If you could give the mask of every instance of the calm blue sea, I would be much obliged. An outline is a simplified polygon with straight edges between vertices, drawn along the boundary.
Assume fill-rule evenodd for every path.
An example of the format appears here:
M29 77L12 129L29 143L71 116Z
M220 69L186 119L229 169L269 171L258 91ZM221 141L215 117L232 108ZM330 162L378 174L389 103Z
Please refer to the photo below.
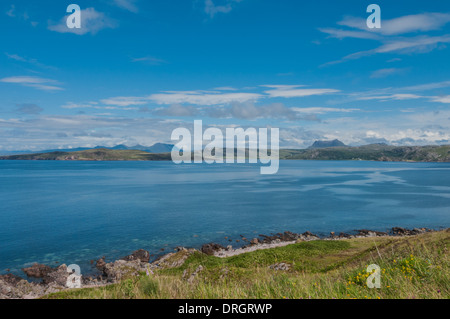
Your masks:
M176 165L170 162L76 162L42 161L0 161L0 274L8 270L21 275L20 268L36 262L53 265L58 263L79 264L84 272L92 271L89 261L104 256L111 260L141 248L150 250L152 254L160 254L163 247L167 253L177 246L198 247L210 241L229 244L225 237L233 238L233 246L241 235L252 238L258 235L284 231L303 232L307 230L322 234L366 228L382 231L394 226L411 227L450 227L450 163L395 163L352 161L281 161L279 173L275 175L260 175L259 166L250 164L228 165Z

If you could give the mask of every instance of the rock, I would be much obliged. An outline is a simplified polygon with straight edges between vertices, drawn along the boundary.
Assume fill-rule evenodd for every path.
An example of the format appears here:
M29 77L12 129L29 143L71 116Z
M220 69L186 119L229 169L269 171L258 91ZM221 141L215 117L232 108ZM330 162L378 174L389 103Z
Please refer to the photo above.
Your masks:
M398 236L409 236L421 234L426 232L430 231L429 229L425 228L415 228L412 230L407 229L399 227L393 227L391 231L392 234Z
M5 283L13 285L17 285L20 281L24 280L24 279L18 276L11 274L8 274L4 275L0 275L0 280L3 280Z
M96 263L96 268L101 271L103 272L104 266L105 268L106 263L104 259L104 257L100 258Z
M303 238L308 241L310 240L314 240L319 239L319 236L308 231L306 231L306 232L302 234Z
M188 279L188 282L191 283L193 282L200 272L204 269L202 265L199 265L197 268L191 275Z
M284 263L279 263L271 265L270 264L269 268L277 271L281 270L282 271L287 271L291 269L291 265Z
M141 249L136 251L135 251L130 255L126 256L120 259L127 261L131 261L138 260L145 263L148 263L150 258L150 254L148 251Z
M107 282L113 283L125 279L132 277L138 276L140 272L145 272L147 263L143 263L139 260L128 261L121 259L111 263L106 264L103 269L103 273L106 278Z
M224 247L218 244L214 243L208 243L210 244L206 244L201 247L201 250L204 254L213 256L215 252L222 250L224 250Z
M367 237L386 236L389 235L385 232L374 231L363 229L362 230L358 230L358 236Z
M28 277L33 278L42 278L54 269L49 266L44 265L36 263L30 267L26 268L23 268L22 270Z
M228 245L226 249L228 251L232 251L233 249L232 245Z
M64 288L60 287L50 286L33 282L29 282L20 277L10 274L6 274L8 275L0 276L0 299L33 299L41 297L49 293L60 291L60 290Z
M258 238L255 238L251 240L250 244L253 245L258 245L259 243L259 242Z
M184 263L188 257L192 255L194 253L199 251L195 249L185 249L175 253L170 253L160 257L149 265L152 268L161 268L165 269L170 268L175 268L179 267L184 264Z
M67 271L67 266L64 264L58 267L52 271L46 274L43 278L43 284L47 285L52 284L56 284L57 286L66 287L68 277L72 274Z

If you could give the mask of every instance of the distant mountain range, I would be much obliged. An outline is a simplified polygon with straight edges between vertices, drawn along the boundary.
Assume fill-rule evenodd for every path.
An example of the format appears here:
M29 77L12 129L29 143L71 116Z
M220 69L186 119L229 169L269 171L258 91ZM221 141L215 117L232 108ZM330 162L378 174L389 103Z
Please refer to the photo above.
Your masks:
M36 151L0 151L0 155L15 155L36 154L58 152L77 152L89 150L94 149L98 149L121 150L137 150L155 154L160 153L167 153L171 152L174 146L173 144L157 143L149 147L140 145L139 144L131 147L122 144L111 147L99 146L92 148L81 148L59 149L55 149Z
M313 148L298 150L286 149L280 150L280 159L289 160L355 160L378 161L417 162L450 162L450 145L436 146L391 146L384 144L373 144L357 147L341 146L337 147L317 148ZM66 152L59 150L54 152L50 152L26 154L21 154L9 156L0 156L0 160L75 160L84 161L88 160L93 161L144 161L171 160L171 156L170 152L173 146L167 144L163 144L153 148L142 147L143 150L132 149L123 145L112 148L98 148ZM147 152L150 148L154 153Z

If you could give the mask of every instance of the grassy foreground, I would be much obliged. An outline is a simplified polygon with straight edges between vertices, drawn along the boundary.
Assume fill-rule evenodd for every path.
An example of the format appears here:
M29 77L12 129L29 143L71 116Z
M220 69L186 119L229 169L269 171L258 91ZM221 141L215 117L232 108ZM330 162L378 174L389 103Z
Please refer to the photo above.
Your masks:
M283 247L257 251L223 259L198 253L192 254L180 268L162 269L148 275L144 273L137 277L127 279L118 284L97 288L69 290L47 296L44 298L57 299L91 299L106 298L110 299L135 298L168 298L172 299L183 298L191 299L216 298L296 299L301 298L358 298L365 299L418 298L449 299L450 295L449 247L450 241L450 228L444 231L429 233L412 237L391 237L363 238L335 241L324 240L300 243ZM369 289L366 284L366 267L371 264L378 264L381 269L381 289ZM277 263L286 263L292 266L289 270L273 270L268 267ZM201 265L203 269L195 276L191 276Z

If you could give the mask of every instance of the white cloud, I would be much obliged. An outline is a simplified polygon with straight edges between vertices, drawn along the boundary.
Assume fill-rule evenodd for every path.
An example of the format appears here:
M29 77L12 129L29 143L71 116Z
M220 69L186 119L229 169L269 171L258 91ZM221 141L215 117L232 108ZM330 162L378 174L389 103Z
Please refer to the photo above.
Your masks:
M408 54L415 53L426 53L438 48L440 44L450 43L450 34L433 36L423 34L412 37L401 37L400 35L412 33L425 32L439 30L448 23L450 23L450 13L425 13L421 14L405 16L389 20L383 19L381 29L368 29L365 19L352 17L347 17L337 24L353 29L349 30L330 28L319 28L320 31L338 39L350 38L354 38L375 40L382 43L382 45L370 50L356 52L348 55L339 60L326 63L321 66L331 65L347 61L382 53Z
M8 58L13 60L30 64L41 68L50 69L57 69L54 67L48 66L41 63L38 60L31 58L24 57L17 54L13 54L5 53L5 54Z
M113 0L114 4L119 7L123 9L127 10L131 12L136 13L139 11L135 3L137 1L133 0Z
M275 88L272 90L268 90L264 92L272 98L280 97L285 98L303 97L316 95L320 95L340 92L339 90L331 89L299 89L300 86L291 86L293 85L285 86L265 86Z
M360 97L356 100L407 100L424 98L425 97L413 94L394 94L390 95L378 95L370 96Z
M62 90L64 89L56 85L60 84L54 80L37 77L29 76L16 76L12 77L7 77L0 80L0 82L6 83L19 84L25 86L32 87L40 90L49 91L55 91Z
M134 58L130 61L133 62L141 62L152 65L159 65L167 63L165 60L164 60L149 56L145 56L147 57L135 58Z
M124 107L135 105L143 105L148 103L148 102L145 98L139 97L113 97L115 98L104 99L100 101L100 102L104 104L109 105Z
M434 102L446 103L450 103L450 95L446 95L448 96L443 96L433 97L432 100Z
M7 14L9 17L13 17L17 16L15 14L15 5L11 5L9 10L6 12L6 16Z
M339 108L319 107L306 107L304 108L296 107L291 108L296 112L303 113L317 114L334 113L348 113L353 112L360 111L360 109L354 108L347 108L349 109L343 108Z
M196 91L180 92L168 92L150 95L148 99L158 104L165 104L169 105L174 104L186 104L203 105L207 106L209 105L228 104L234 102L241 102L254 101L260 99L262 95L255 93L229 93Z
M116 22L111 19L101 12L96 11L94 8L88 8L81 11L81 28L78 29L76 28L71 29L67 27L67 19L68 15L61 19L60 24L53 25L49 25L48 29L55 32L64 33L73 33L79 35L83 35L89 33L93 35L97 33L101 30L109 28L114 28L117 26Z
M420 14L404 16L392 19L382 19L382 27L379 29L369 29L365 19L352 17L348 17L337 23L340 25L376 33L380 33L384 35L397 35L415 32L423 32L437 30L441 29L446 24L450 22L450 13L424 13Z
M377 70L373 72L372 73L370 77L373 78L382 78L387 77L391 75L399 74L403 74L409 69L405 68L387 68L383 69Z
M234 4L242 1L244 0L222 0L220 5L215 3L220 2L220 0L205 0L204 3L204 12L210 16L210 18L214 18L215 15L219 13L223 13L225 14L230 12L233 10Z

